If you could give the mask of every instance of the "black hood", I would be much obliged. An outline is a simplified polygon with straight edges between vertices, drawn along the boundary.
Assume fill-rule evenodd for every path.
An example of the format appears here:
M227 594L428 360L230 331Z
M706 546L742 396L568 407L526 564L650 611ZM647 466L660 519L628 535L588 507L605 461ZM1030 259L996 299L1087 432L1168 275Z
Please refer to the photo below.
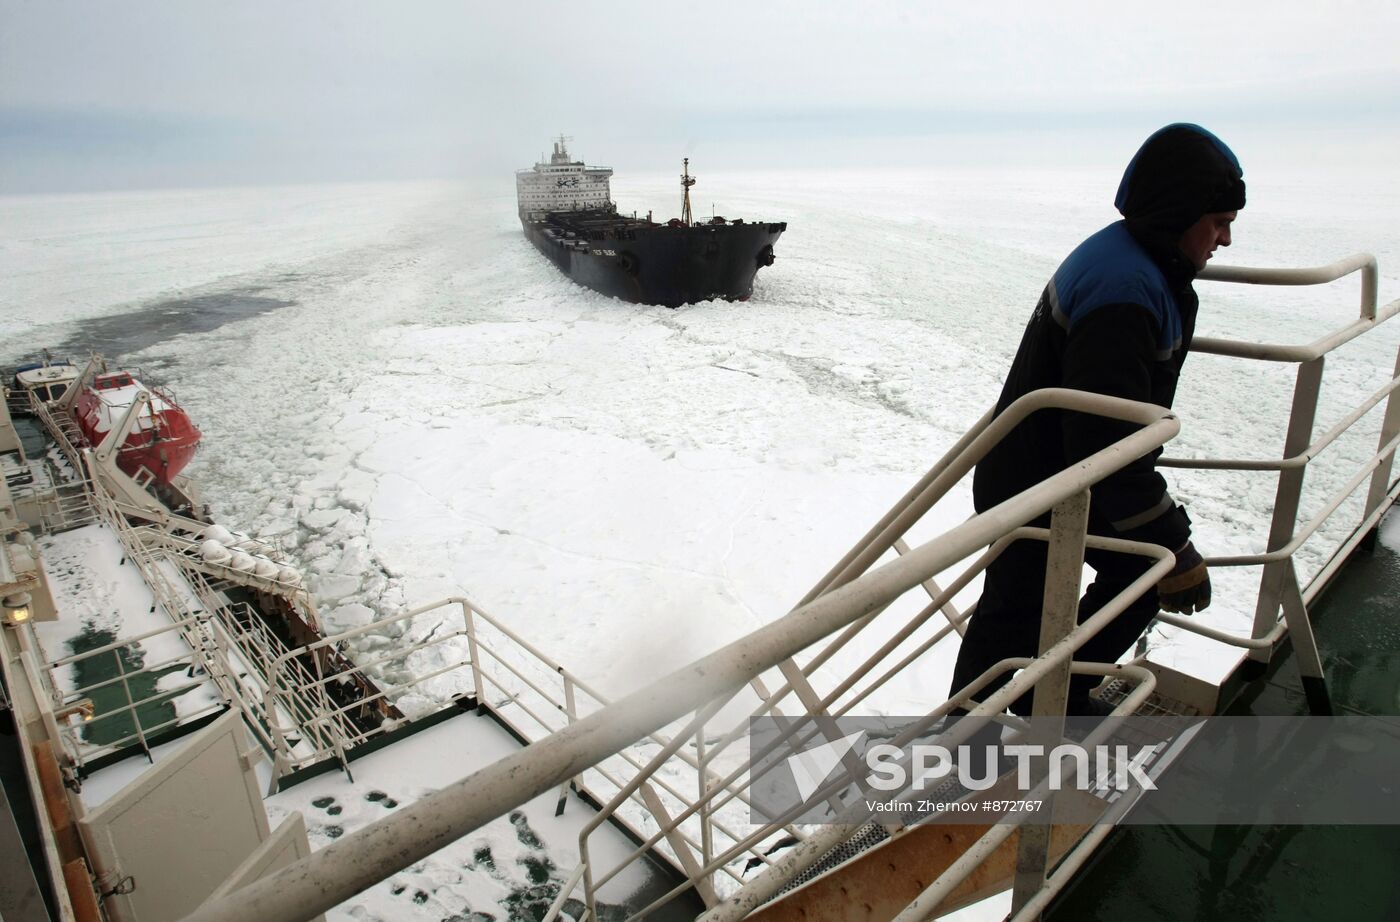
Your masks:
M1245 187L1242 170L1236 156L1219 138L1200 126L1186 123L1175 123L1162 128L1147 139L1129 163L1115 198L1115 206L1137 232L1174 239L1191 226L1204 214L1237 210L1245 205Z

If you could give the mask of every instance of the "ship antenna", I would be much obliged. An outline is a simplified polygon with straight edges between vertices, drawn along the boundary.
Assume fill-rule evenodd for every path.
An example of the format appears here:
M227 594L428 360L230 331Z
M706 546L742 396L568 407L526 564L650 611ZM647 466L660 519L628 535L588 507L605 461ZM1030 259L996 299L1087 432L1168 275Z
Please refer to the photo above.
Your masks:
M553 154L551 158L551 163L556 165L569 162L569 157L566 144L574 138L561 134L554 144Z
M692 223L692 214L690 198L690 188L696 183L696 178L689 175L688 170L688 158L683 158L684 170L681 180L684 192L683 202L682 221L684 226L690 226Z

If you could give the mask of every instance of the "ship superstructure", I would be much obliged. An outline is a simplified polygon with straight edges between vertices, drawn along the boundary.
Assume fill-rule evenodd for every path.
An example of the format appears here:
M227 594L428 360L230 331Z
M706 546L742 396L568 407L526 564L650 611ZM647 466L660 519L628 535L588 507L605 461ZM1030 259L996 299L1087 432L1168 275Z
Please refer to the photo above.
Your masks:
M548 163L540 162L533 169L517 171L517 189L520 214L523 221L542 221L552 212L600 211L614 212L615 207L611 199L610 179L614 171L608 167L588 167L583 162L571 160L566 147L567 138L561 136L555 143Z
M570 157L565 136L555 140L550 158L516 174L519 216L528 239L563 272L577 283L626 301L673 306L705 300L747 300L752 294L756 271L774 263L774 244L786 228L786 222L755 222L716 216L705 222L692 221L688 193L696 181L686 159L681 180L683 191L682 217L663 222L619 215L610 190L611 167L592 167Z

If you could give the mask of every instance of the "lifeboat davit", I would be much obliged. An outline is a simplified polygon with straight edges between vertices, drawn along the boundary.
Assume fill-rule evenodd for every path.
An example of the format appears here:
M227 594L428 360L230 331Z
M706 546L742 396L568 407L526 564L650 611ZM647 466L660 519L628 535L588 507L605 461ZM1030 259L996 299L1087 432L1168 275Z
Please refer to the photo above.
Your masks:
M146 386L126 370L98 375L79 395L74 406L74 415L85 441L94 448L100 445L112 429L120 425L138 395L145 393L149 398L123 444L116 449L117 468L137 479L144 468L160 483L167 484L191 461L202 434L169 395Z

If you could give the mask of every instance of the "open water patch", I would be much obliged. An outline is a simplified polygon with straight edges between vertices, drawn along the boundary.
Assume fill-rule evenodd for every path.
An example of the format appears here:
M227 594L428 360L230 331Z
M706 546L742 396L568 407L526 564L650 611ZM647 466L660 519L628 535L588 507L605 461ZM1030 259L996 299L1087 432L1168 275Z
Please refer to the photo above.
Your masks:
M76 323L67 339L51 348L59 355L78 354L94 351L107 356L118 357L130 355L179 336L209 332L228 324L294 305L296 301L266 296L267 288L261 286L164 300L124 313L91 318Z

